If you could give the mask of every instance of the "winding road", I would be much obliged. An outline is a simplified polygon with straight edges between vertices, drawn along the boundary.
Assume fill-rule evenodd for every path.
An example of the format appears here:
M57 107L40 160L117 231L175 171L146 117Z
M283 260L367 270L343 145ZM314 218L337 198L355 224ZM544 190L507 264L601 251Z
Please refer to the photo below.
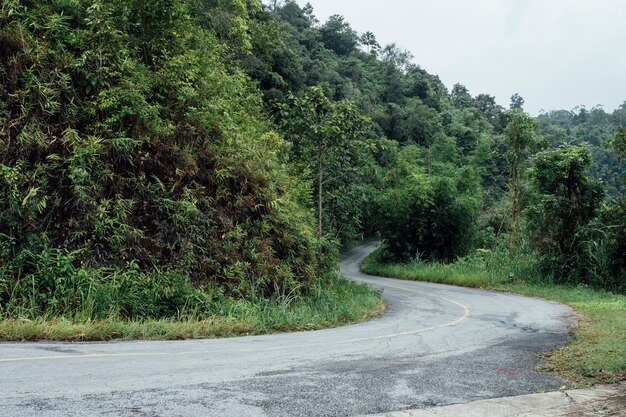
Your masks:
M539 363L534 353L549 350L566 342L571 311L560 304L519 296L450 286L373 277L359 272L358 264L376 245L370 244L352 250L342 259L341 270L345 275L383 289L383 296L388 308L385 315L369 322L328 330L224 339L159 342L75 343L0 343L0 416L220 416L355 416L530 393L560 387L564 382L556 377L532 371Z

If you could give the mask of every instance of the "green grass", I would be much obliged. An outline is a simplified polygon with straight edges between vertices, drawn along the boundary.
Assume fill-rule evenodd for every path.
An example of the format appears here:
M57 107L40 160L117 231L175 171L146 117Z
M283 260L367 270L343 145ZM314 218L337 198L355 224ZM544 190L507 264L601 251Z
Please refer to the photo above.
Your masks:
M315 286L313 292L308 296L294 299L262 300L255 303L225 299L214 306L215 314L208 318L199 319L192 317L184 317L158 320L126 321L118 319L77 321L65 318L15 319L7 319L0 321L0 340L15 341L38 340L91 341L121 339L164 340L225 337L289 331L312 330L338 326L370 319L384 312L384 305L378 292L364 285L340 278L326 278Z
M598 383L613 383L626 378L626 296L592 289L580 286L576 287L537 282L532 279L529 270L533 268L527 260L519 260L513 265L507 260L493 258L499 256L492 254L465 259L453 264L415 262L407 263L385 263L381 248L364 260L361 266L362 271L369 274L412 280L418 280L517 293L557 301L573 307L579 314L578 320L572 327L572 336L568 345L544 355L547 363L539 369L561 376L574 382L576 386L587 386ZM517 278L513 284L509 284L507 270L516 271Z

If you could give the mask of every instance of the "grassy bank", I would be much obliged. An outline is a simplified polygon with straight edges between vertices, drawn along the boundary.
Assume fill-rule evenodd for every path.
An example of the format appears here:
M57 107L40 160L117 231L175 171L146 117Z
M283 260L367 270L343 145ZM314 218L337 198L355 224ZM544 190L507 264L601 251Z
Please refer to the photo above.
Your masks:
M223 337L302 330L311 330L332 327L365 320L379 315L384 309L379 293L363 285L339 278L335 279L328 278L315 285L311 295L294 299L285 298L252 302L230 300L225 298L216 302L212 307L213 314L202 317L184 317L156 320L138 320L130 321L118 319L90 320L81 320L58 317L44 317L36 319L5 319L0 322L0 340L18 341L29 340L96 341L119 339L124 340L138 339L145 340L159 339L163 340Z
M522 271L522 261L515 265L509 265L506 261L480 257L449 264L416 262L406 263L385 263L380 249L367 257L360 268L369 274L405 279L426 281L517 293L557 301L571 306L580 314L580 318L572 328L572 338L569 344L545 355L546 363L541 370L555 373L582 386L598 383L609 383L626 379L626 296L596 290L584 287L559 286L548 283L535 282L531 279L524 279L523 271L515 276L519 277L512 284L508 282L507 270Z

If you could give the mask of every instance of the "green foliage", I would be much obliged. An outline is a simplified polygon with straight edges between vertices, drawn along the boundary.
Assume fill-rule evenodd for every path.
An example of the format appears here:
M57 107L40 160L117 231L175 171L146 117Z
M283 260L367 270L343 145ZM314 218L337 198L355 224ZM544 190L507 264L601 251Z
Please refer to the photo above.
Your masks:
M344 19L341 15L333 15L328 20L320 29L321 39L324 44L328 49L332 50L338 55L347 55L354 51L360 42L360 38L357 34Z
M515 230L517 211L530 207L516 234L517 257L533 256L524 246L531 236L537 256L553 267L545 277L624 290L624 199L622 195L624 105L610 115L601 109L550 112L534 120L522 111L523 99L515 94L508 113L487 94L472 96L467 88L457 83L449 92L440 80L415 64L410 53L393 44L380 46L371 32L361 36L339 15L320 25L310 5L302 7L292 0L264 6L257 0L110 0L5 0L0 13L0 314L30 316L44 314L83 317L155 318L208 313L220 297L248 300L255 303L314 294L316 278L334 268L338 244L368 234L382 234L393 257L451 261L476 250L500 250L503 230ZM537 164L533 186L526 183L525 162L534 150L563 144L583 145L591 151L591 159L572 151ZM601 206L599 185L585 177L588 162L590 177L603 180L609 196ZM566 171L558 158L569 158L576 170ZM312 219L318 211L318 236ZM545 143L537 143L537 125Z
M626 127L619 127L616 134L610 139L607 142L608 147L610 147L619 160L623 162L626 160Z
M365 132L370 123L368 119L359 114L354 104L348 100L333 102L326 97L322 88L314 87L299 96L289 95L288 100L285 104L278 104L277 115L280 126L291 143L291 159L302 177L306 178L313 185L318 217L318 236L321 237L325 232L341 231L343 240L352 239L362 217L361 205L366 203L358 181L371 158L368 152L373 144L365 142Z
M525 100L517 93L516 93L511 96L510 107L510 109L513 110L523 111L523 106L525 102Z
M507 123L505 131L507 140L510 147L510 153L509 158L512 162L519 161L538 144L538 139L536 134L537 130L537 122L528 114L515 108L506 113Z
M585 274L582 264L583 254L582 234L584 229L595 216L603 197L603 190L599 182L588 179L585 172L590 163L590 153L583 148L567 146L537 154L531 174L532 186L531 201L527 209L528 223L530 229L533 246L540 254L544 271L553 276L557 282L582 282L594 285Z
M514 245L517 223L517 217L519 209L520 179L520 167L528 155L529 151L537 141L536 133L537 127L535 120L521 110L523 99L516 94L512 98L511 110L506 114L507 118L506 135L510 149L507 156L510 163L510 171L509 186L511 194L511 218L509 232L509 252L512 256L515 245Z
M205 314L209 311L213 298L219 293L194 288L187 277L174 270L142 272L136 262L130 262L124 270L111 268L91 268L82 264L80 251L69 252L44 245L36 250L22 250L13 259L6 259L0 270L0 281L5 281L2 293L2 318L19 317L64 317L81 320L114 318L131 319L146 319L164 317L176 317L182 314ZM9 246L3 241L3 248Z
M537 118L540 128L540 132L555 146L568 144L586 147L592 153L592 160L589 170L589 175L593 178L600 179L606 188L607 200L618 198L623 194L624 186L622 179L624 172L624 162L620 162L619 155L624 155L624 147L613 150L612 142L617 138L616 143L620 143L619 138L623 136L623 130L626 125L626 103L611 113L607 113L600 106L587 110L584 106L570 111L560 110L542 114ZM616 131L621 133L616 136Z
M203 310L212 297L202 289L218 287L230 296L257 299L277 293L306 294L319 273L316 244L309 214L298 202L296 180L289 176L281 158L286 146L261 114L261 100L244 74L227 61L233 50L247 51L245 26L239 19L222 28L221 12L244 17L259 11L260 3L238 1L196 4L180 1L83 1L3 2L0 29L0 215L1 315L76 314L80 310L94 318L109 314L124 317L173 317L181 311ZM226 46L216 36L228 37Z
M305 132L308 126L316 126L312 111L295 115L298 104L293 100L310 94L308 88L322 86L330 103L340 103L347 98L355 104L357 114L370 117L374 122L367 133L368 137L377 139L371 147L376 159L362 158L346 172L350 182L338 181L326 185L328 191L322 198L314 197L317 201L323 200L325 215L323 228L345 241L362 233L373 234L393 226L384 216L391 212L407 212L412 203L415 214L420 211L421 202L430 200L408 184L402 192L391 179L402 175L403 167L395 166L387 140L406 146L417 145L421 148L419 160L409 161L406 170L432 174L427 193L441 199L431 203L429 226L433 231L429 241L451 242L451 246L440 242L430 256L452 259L479 242L487 244L496 240L493 235L502 227L499 223L491 227L492 235L486 232L476 235L478 212L485 197L484 209L498 212L497 218L480 217L485 222L495 224L501 218L499 206L509 171L504 138L493 134L502 132L505 121L504 109L496 104L494 98L485 94L473 98L465 87L458 85L449 93L440 80L413 63L411 54L394 44L378 46L374 35L369 32L359 37L342 17L334 16L325 23L318 25L310 7L301 8L292 0L273 6L254 16L251 24L276 35L273 41L261 36L253 48L252 57L241 60L242 68L257 81L278 120L283 120L281 129L292 144L292 155L296 168L312 185L322 183L314 176L321 171L311 163L315 158L304 168L298 162L302 139L297 132ZM323 169L337 172L347 167L342 162ZM392 198L403 199L398 208L386 207ZM463 174L471 185L467 189L459 179ZM416 232L420 224L402 224ZM284 124L284 113L291 113L290 122ZM415 248L405 248L407 253L415 257ZM394 236L403 234L399 225Z
M587 273L592 281L603 288L611 288L626 294L626 254L626 196L622 194L603 209L599 217L585 230L586 234L584 244ZM626 128L618 128L616 135L609 140L608 144L622 165L626 162ZM622 171L621 178L622 182L626 181L626 174Z
M626 197L622 198L604 209L598 221L594 222L586 230L585 251L587 273L594 285L604 288L611 289L622 293L626 293L626 250Z
M387 245L389 254L395 259L421 259L451 261L467 252L474 242L476 230L476 219L480 205L478 178L469 166L460 168L452 164L435 160L430 162L430 174L411 165L411 159L420 158L421 149L414 147L408 147L401 150L399 168L389 173L388 182L377 198L373 210L377 229ZM449 158L444 146L440 159Z
M206 0L204 1L194 0L190 2L192 15L202 27L210 30L217 35L218 38L227 45L231 53L240 56L245 56L249 54L252 48L252 44L253 40L250 33L250 16L255 14L261 11L262 5L260 0ZM158 16L154 16L158 20Z
M264 333L320 329L357 322L374 317L385 309L378 292L365 285L339 278L332 273L315 281L307 297L297 297L292 294L279 295L254 302L224 297L218 294L211 299L211 309L207 311L181 311L174 317L167 319L144 319L131 321L110 316L100 320L84 320L68 317L38 316L30 320L14 319L0 320L0 339L20 341L29 340L65 340L72 341L125 339L154 339L167 340L237 336Z
M359 39L359 43L367 48L367 52L376 55L381 48L381 46L378 42L374 34L370 31L369 31L362 34Z

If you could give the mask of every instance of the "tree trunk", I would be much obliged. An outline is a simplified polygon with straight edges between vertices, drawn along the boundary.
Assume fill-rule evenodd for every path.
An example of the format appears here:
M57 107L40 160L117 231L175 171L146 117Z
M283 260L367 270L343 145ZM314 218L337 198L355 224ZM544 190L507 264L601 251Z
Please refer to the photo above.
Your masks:
M322 236L322 208L323 210L322 201L322 186L323 174L322 161L320 157L318 160L318 240L321 240Z
M514 245L514 237L516 226L517 200L517 161L513 161L512 167L511 178L511 188L512 208L511 223L509 233L509 256L511 257L513 253Z

